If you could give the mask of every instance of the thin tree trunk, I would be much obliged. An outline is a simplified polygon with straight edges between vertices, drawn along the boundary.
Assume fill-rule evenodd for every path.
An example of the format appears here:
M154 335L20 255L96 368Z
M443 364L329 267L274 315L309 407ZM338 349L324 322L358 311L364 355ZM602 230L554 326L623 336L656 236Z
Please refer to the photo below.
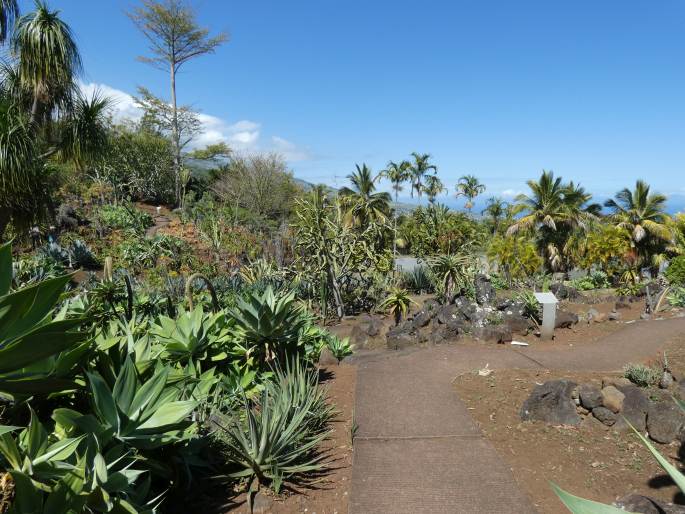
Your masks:
M175 190L176 204L180 205L180 193L181 195L180 180L181 163L180 152L180 137L178 123L178 118L176 92L175 71L175 66L172 61L170 68L170 81L171 91L172 111L173 115L172 120L172 135L174 150L174 172Z
M396 244L397 238L397 212L398 192L396 188L395 190L395 203L396 203L394 215L394 226L393 249L393 259L395 259L397 252ZM393 269L395 267L393 262Z
M38 114L39 104L38 96L35 92L32 105L30 120L32 124L36 123L37 118Z

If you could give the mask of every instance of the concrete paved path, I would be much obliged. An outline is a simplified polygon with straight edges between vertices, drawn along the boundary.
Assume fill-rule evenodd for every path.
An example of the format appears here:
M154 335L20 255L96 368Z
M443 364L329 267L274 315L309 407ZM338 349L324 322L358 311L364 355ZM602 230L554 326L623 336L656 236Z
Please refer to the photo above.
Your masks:
M351 500L349 510L351 514L533 514L535 510L530 501L518 488L509 469L490 443L482 437L476 424L451 385L457 375L482 367L488 362L491 369L524 368L612 371L620 369L625 363L651 357L673 337L685 331L685 319L633 323L594 344L572 348L544 349L462 345L441 346L404 352L385 352L360 358L358 366L355 417L358 428L355 439Z

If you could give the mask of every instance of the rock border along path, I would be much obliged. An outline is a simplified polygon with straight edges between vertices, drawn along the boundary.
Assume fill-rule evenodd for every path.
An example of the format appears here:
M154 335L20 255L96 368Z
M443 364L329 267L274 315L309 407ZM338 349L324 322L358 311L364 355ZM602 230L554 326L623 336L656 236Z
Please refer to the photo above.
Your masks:
M652 357L672 338L685 331L685 318L640 322L626 326L596 343L576 348L545 349L481 346L438 346L401 352L385 352L358 357L355 421L358 427L355 436L350 514L527 514L536 512L530 500L518 487L509 468L482 434L452 385L457 375L489 365L491 369L536 369L616 371L628 362Z

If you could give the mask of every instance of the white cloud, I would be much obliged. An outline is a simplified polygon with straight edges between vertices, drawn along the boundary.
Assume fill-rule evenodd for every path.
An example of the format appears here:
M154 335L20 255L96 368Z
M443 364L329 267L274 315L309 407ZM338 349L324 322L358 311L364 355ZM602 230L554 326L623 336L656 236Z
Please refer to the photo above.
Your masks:
M506 189L502 191L501 190L500 195L503 197L509 198L513 198L523 193L523 191L511 189Z
M261 123L249 120L240 120L231 124L223 119L209 114L199 113L198 116L201 123L201 130L197 137L189 144L189 149L200 148L210 144L225 142L234 150L247 152L273 151L282 155L286 160L291 162L311 159L309 152L280 136L272 136L266 145L261 145ZM142 111L136 104L133 96L125 92L105 84L89 83L83 83L79 86L85 94L90 95L96 90L113 100L114 105L112 111L113 118L117 123L128 119L135 121L141 119Z
M311 159L310 153L306 150L299 147L293 143L279 136L272 136L271 139L274 151L282 155L286 160L291 162L298 161L303 161Z

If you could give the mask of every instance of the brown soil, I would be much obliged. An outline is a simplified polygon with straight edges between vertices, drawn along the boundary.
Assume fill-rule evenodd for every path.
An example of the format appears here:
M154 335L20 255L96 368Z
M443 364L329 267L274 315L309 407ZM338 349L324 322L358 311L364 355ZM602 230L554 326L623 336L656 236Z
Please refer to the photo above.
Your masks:
M682 501L682 495L634 434L616 433L590 416L579 427L553 426L538 422L521 422L519 418L520 407L536 384L558 378L568 378L580 383L599 381L608 374L531 370L501 370L485 378L472 373L462 375L454 381L459 397L464 401L483 432L511 468L518 485L532 498L540 514L558 514L561 510L560 503L548 484L551 480L573 494L604 502L610 502L621 496L634 492L670 501ZM681 336L670 344L667 351L669 363L676 377L685 377L685 336ZM681 448L679 442L668 445L657 445L659 451L677 465L681 465ZM654 361L660 360L661 356L655 356Z
M351 439L353 431L354 403L356 379L356 366L345 364L324 368L325 384L328 388L329 399L339 413L331 426L332 431L330 436L324 443L321 449L327 456L326 460L327 472L310 487L288 491L280 496L270 495L258 501L265 507L260 512L272 514L294 514L298 513L337 514L347 513L352 471L352 450ZM236 506L222 512L234 514L249 514L244 495L233 500Z

